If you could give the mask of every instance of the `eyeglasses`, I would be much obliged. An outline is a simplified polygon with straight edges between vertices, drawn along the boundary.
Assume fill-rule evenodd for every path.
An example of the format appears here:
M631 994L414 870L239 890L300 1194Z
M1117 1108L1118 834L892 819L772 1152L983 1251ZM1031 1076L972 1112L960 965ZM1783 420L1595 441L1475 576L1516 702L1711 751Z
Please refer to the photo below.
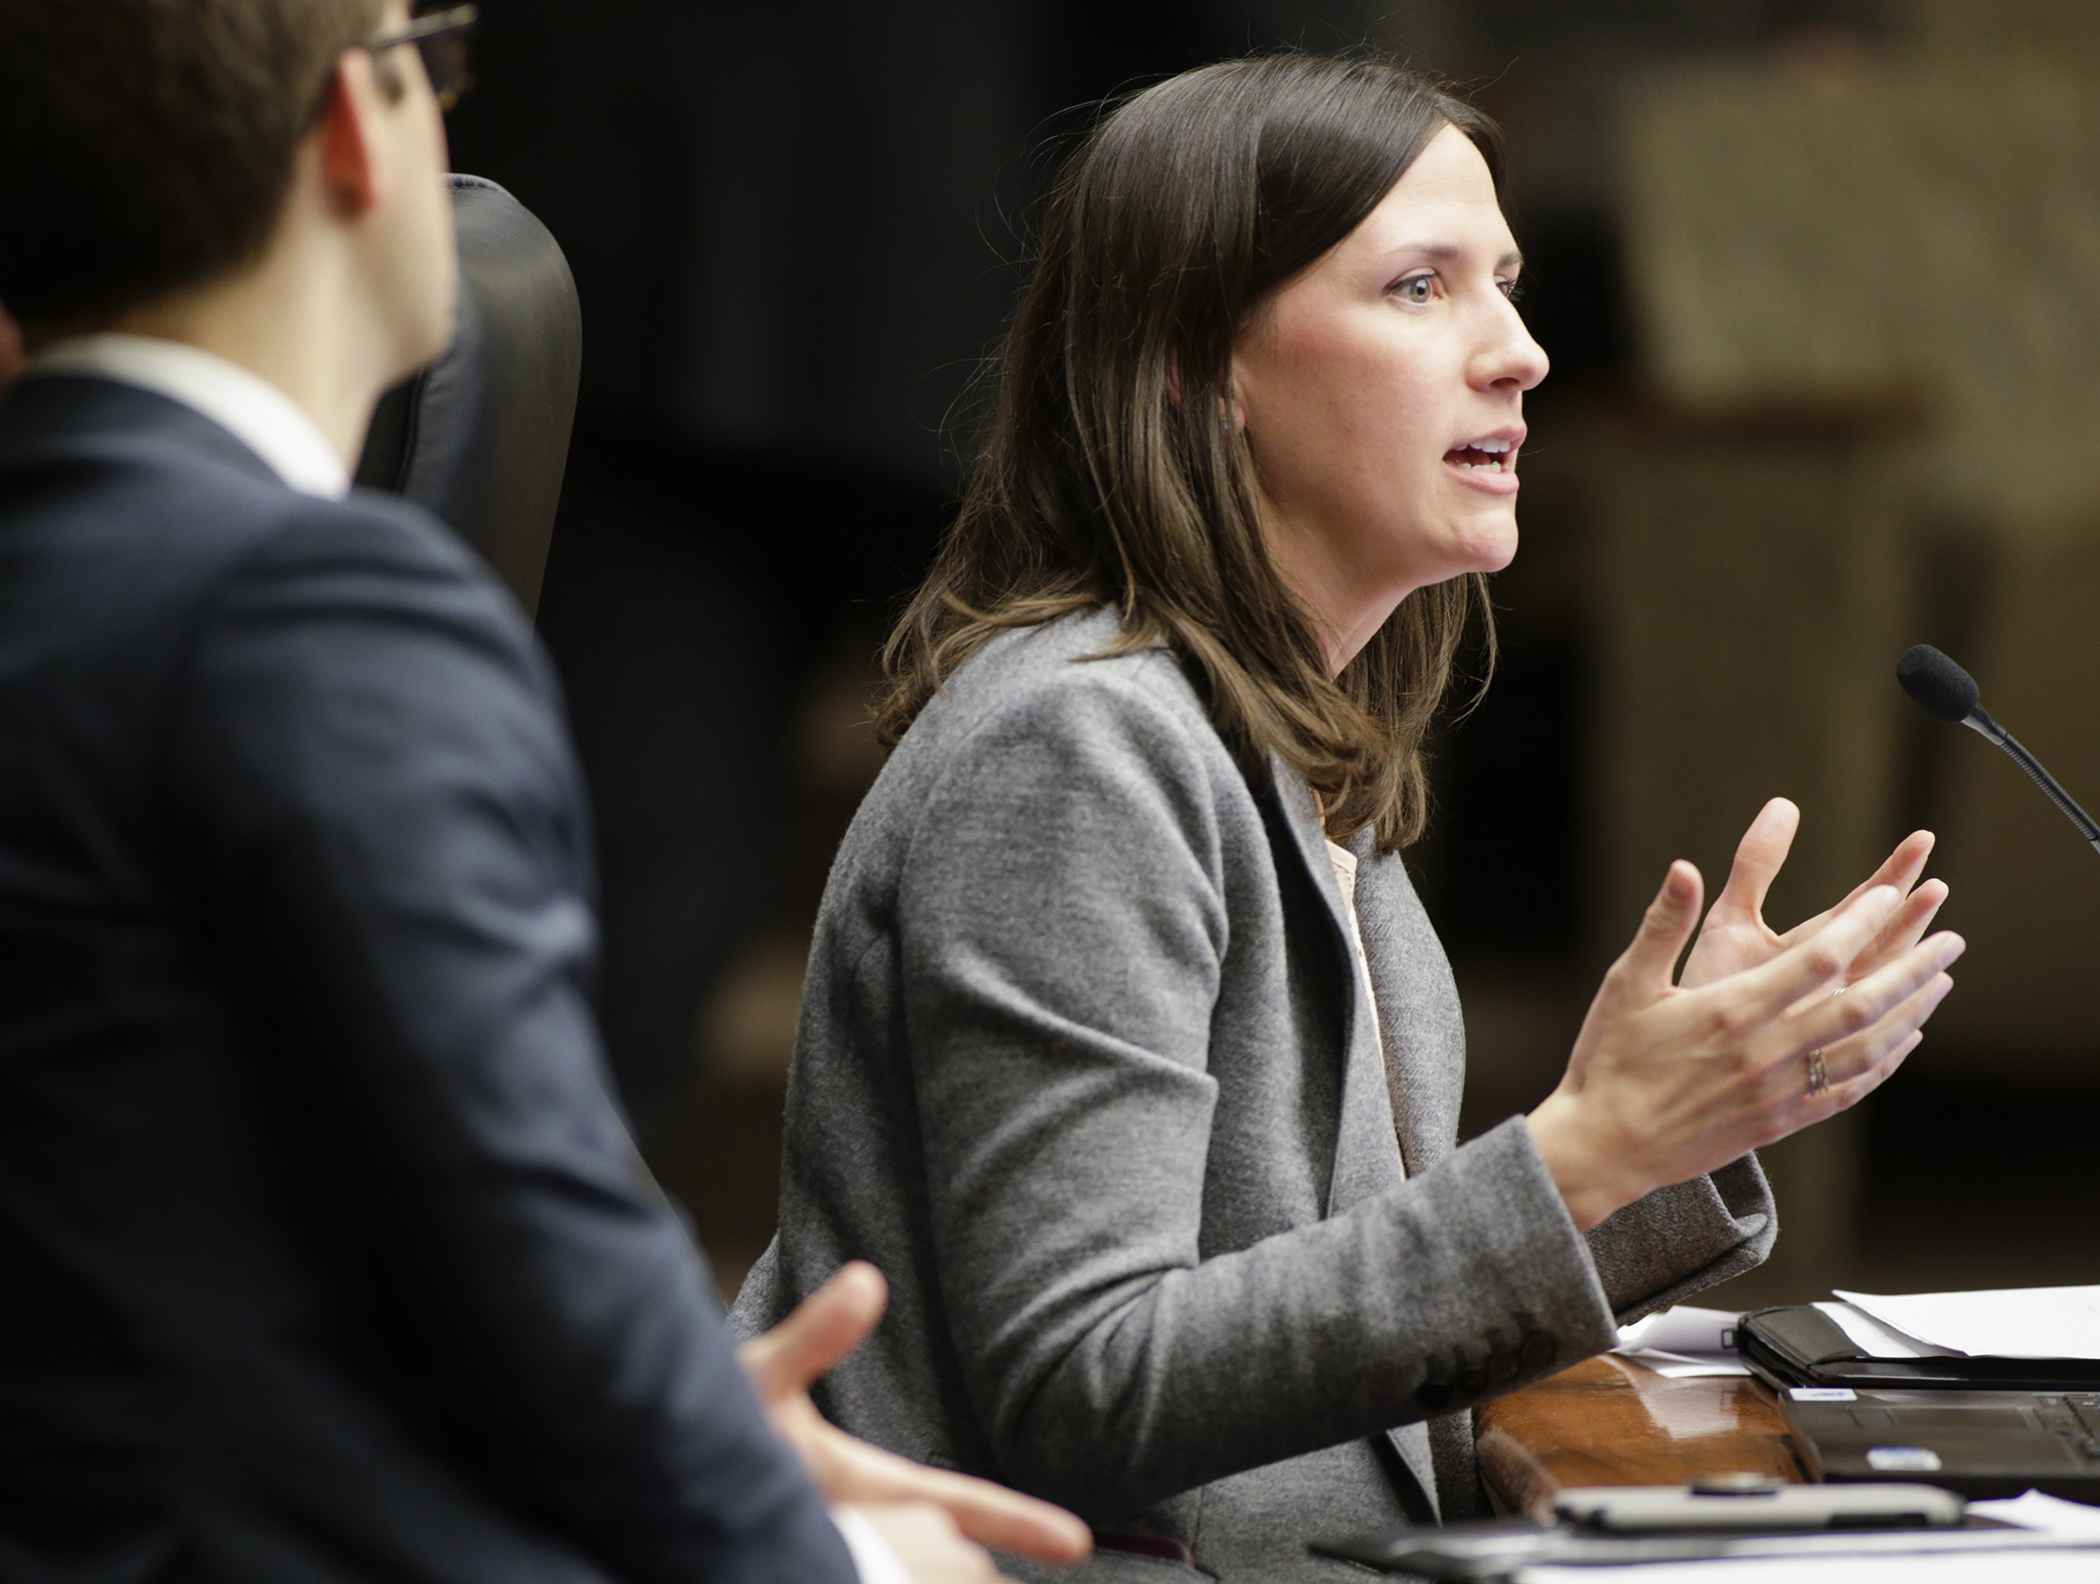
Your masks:
M469 4L452 7L415 18L404 27L373 37L361 47L373 55L407 44L415 43L440 109L450 112L471 83L468 65L468 35L478 18L478 6Z

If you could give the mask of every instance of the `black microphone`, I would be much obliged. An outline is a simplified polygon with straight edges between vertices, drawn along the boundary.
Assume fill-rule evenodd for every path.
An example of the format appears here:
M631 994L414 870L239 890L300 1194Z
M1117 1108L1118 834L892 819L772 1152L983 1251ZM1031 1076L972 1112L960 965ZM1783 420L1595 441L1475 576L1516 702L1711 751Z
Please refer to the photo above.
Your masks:
M2100 828L2023 746L1979 706L1979 689L1973 678L1951 658L1932 646L1920 644L1909 649L1898 662L1897 678L1906 693L1926 713L1942 723L1966 725L2008 753L2095 849L2100 852Z

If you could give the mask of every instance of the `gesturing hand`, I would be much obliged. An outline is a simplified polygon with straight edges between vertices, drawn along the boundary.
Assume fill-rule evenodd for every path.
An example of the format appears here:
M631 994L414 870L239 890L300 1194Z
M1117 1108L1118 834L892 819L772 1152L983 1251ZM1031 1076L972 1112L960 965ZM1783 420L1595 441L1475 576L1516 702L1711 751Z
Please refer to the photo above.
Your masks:
M984 1480L929 1468L869 1445L823 1420L808 1396L808 1386L846 1356L872 1332L887 1303L887 1285L875 1266L857 1260L844 1265L776 1327L737 1350L777 1436L797 1453L813 1483L830 1501L854 1504L930 1503L946 1512L960 1532L980 1544L1058 1564L1076 1563L1088 1555L1093 1544L1086 1524L1064 1510ZM871 1505L870 1514L886 1531L895 1526ZM924 1516L908 1521L914 1530L926 1528Z
M1891 885L1870 886L1757 964L1694 989L1672 985L1671 971L1698 914L1702 888L1697 870L1683 861L1673 864L1632 945L1610 969L1587 1015L1561 1084L1527 1119L1535 1141L1578 1226L1585 1230L1655 1188L1696 1177L1848 1106L1885 1080L1921 1038L1918 1029L1952 986L1945 972L1965 946L1947 931L1890 953L1879 967L1855 974L1855 965L1887 938L1899 915L1899 892ZM1820 1055L1829 1087L1812 1093L1807 1056Z
M1764 805L1740 841L1727 882L1708 913L1678 981L1682 988L1696 988L1766 962L1821 929L1841 910L1877 886L1891 886L1905 896L1876 937L1850 966L1848 978L1861 978L1892 961L1918 941L1949 893L1940 880L1916 883L1935 842L1930 832L1915 832L1900 843L1878 870L1835 906L1780 935L1767 925L1761 913L1770 885L1785 862L1801 819L1797 806L1785 798L1774 798Z

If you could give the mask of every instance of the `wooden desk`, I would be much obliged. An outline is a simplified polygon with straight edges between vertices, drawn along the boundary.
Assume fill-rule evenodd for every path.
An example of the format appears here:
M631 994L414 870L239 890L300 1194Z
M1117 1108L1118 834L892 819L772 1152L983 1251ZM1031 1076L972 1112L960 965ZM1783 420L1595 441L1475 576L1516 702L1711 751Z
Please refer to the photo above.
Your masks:
M1637 1365L1604 1354L1484 1406L1478 1412L1480 1463L1491 1492L1511 1511L1546 1517L1554 1494L1564 1486L1679 1483L1698 1476L1748 1470L1805 1483L1806 1475L1770 1389L1749 1377L1671 1380Z

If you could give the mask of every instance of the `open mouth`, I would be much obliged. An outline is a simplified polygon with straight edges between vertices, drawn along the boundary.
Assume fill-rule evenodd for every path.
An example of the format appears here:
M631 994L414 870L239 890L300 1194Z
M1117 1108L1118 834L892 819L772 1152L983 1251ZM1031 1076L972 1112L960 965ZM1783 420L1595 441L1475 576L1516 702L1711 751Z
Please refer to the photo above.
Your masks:
M1480 469L1499 473L1509 471L1513 459L1511 442L1497 439L1485 439L1447 450L1443 459L1446 463L1465 468Z

